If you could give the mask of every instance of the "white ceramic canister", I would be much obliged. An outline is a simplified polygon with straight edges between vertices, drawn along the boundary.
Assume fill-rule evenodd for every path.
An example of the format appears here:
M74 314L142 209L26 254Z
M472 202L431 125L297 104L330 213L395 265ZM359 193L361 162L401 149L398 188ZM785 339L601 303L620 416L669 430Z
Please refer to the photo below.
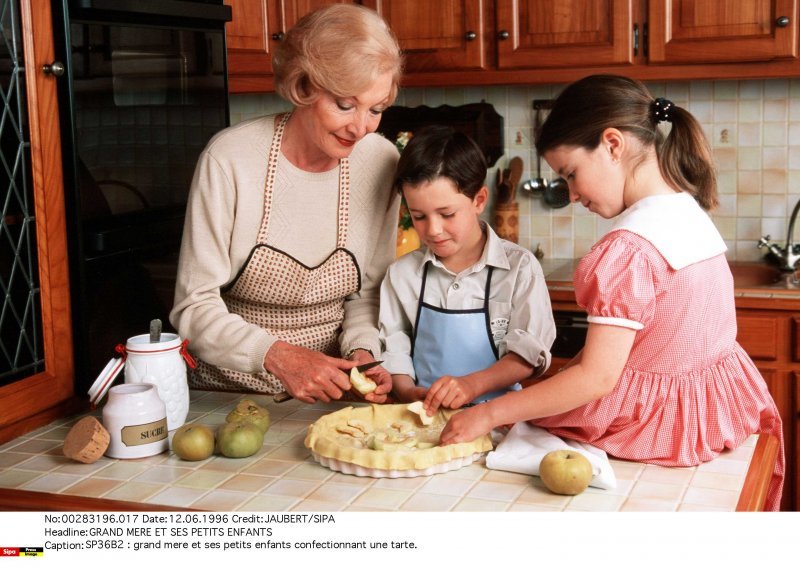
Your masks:
M110 435L110 442L105 455L114 458L139 458L158 454L168 450L169 445L165 403L160 398L154 385L141 383L116 385L109 390L108 399L102 410L103 424Z
M189 393L185 357L191 359L186 352L186 345L176 333L163 333L159 342L151 343L149 334L134 336L128 339L125 346L126 357L124 371L126 384L147 383L156 385L158 394L166 406L168 429L171 431L183 425L189 410Z

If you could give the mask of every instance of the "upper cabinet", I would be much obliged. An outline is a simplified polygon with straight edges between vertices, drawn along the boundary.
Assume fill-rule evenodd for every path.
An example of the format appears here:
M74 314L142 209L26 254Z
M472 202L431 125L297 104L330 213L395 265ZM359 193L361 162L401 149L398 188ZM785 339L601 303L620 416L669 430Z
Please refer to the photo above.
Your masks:
M276 45L283 39L285 32L307 13L323 5L337 3L358 3L352 0L224 0L232 8L232 20L226 26L228 57L229 87L231 92L262 92L274 90L272 78L272 56Z
M687 0L650 1L648 8L649 46L648 62L670 64L766 61L797 56L797 9L796 0L721 0L709 1Z
M592 73L618 73L645 80L736 79L800 76L798 53L798 0L558 0L438 0L360 0L362 4L379 12L394 30L406 58L405 86L505 85L569 82ZM272 91L270 51L300 16L328 1L250 0L226 0L233 8L233 21L228 29L231 92Z
M631 0L563 0L555 3L550 0L496 0L497 21L495 34L497 43L497 68L504 69L582 67L589 63L593 65L615 65L633 63L633 34L634 24Z
M415 0L364 0L362 4L377 11L389 24L403 49L406 60L405 69L407 73L427 72L445 70L482 70L487 68L489 58L487 44L492 40L485 24L485 0L441 0L434 2Z

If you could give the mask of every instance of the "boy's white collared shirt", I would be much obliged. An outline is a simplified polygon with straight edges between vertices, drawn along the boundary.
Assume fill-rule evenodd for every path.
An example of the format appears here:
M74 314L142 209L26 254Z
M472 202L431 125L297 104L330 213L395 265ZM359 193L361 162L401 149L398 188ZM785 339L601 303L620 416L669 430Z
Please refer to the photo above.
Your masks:
M380 335L384 351L381 357L384 361L383 367L393 374L406 374L415 377L411 356L412 342L424 265L430 261L425 294L425 302L436 307L452 310L479 309L483 307L488 266L494 266L489 305L490 328L500 357L511 351L525 359L536 368L536 374L542 374L551 362L550 348L555 338L555 326L547 288L541 267L531 252L513 243L500 239L488 225L484 225L487 235L487 242L480 260L474 265L457 274L450 271L426 248L406 254L389 267L381 289L380 320Z

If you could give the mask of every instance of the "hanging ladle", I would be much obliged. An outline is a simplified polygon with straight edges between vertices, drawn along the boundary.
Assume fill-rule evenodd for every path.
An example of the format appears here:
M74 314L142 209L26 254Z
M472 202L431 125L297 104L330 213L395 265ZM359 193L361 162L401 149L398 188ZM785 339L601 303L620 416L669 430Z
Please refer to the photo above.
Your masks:
M563 178L559 177L549 182L542 177L541 172L541 156L537 154L537 177L527 181L522 184L522 189L531 194L543 194L545 204L552 208L560 208L564 207L570 203L569 192L567 184ZM534 100L534 131L537 136L541 125L541 116L540 112L542 108L549 107L550 100Z

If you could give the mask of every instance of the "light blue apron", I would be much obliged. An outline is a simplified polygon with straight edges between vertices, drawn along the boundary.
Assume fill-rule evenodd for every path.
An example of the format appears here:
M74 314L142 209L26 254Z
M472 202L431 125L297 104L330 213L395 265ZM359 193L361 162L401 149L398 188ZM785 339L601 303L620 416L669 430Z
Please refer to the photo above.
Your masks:
M426 263L422 279L412 349L412 359L418 386L429 387L443 375L463 376L489 367L498 360L498 352L492 337L489 312L489 303L491 280L493 267L488 267L483 308L458 310L450 310L433 306L424 302L424 296L429 263ZM485 394L471 402L475 403L482 402L504 394L506 389ZM518 384L510 388L514 390L520 389Z

